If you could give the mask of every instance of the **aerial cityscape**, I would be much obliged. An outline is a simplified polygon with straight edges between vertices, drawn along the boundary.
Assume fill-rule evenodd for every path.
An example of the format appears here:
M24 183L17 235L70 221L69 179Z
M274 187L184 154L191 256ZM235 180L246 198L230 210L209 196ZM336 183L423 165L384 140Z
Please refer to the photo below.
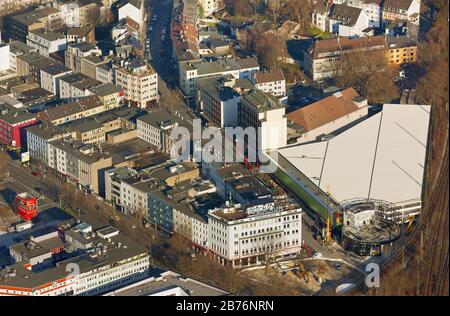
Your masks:
M274 296L449 296L449 190L448 186L449 66L448 56L449 8L448 0L0 0L0 296L183 296L222 297L221 306L185 301L173 309L206 313L213 310L274 310Z

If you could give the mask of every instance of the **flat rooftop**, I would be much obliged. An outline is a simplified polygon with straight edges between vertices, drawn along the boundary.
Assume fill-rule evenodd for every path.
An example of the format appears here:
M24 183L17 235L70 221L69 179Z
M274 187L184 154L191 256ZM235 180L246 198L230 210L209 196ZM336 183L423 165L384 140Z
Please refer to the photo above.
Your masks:
M430 106L424 105L411 105L385 104L382 111L329 140L325 141L288 147L279 150L279 154L293 166L293 171L299 171L304 175L324 192L328 192L339 202L355 198L367 198L383 200L394 203L421 198L430 115Z
M149 278L126 287L106 294L105 296L154 296L163 291L177 288L181 288L184 292L190 296L224 296L229 294L229 293L220 289L190 278L184 278L180 275L171 271L155 270Z

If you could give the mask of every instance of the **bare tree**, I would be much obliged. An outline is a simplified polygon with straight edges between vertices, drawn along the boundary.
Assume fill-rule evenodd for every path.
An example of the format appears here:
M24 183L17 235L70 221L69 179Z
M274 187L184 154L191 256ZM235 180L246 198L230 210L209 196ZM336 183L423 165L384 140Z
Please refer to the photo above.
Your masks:
M373 51L362 51L343 54L339 60L330 64L330 68L334 70L334 76L337 85L343 88L353 87L362 95L367 97L370 103L385 103L399 98L399 91L393 82L394 72L394 68L388 66L384 50L375 50Z
M282 4L283 0L267 0L267 7L272 19L272 20L276 28L278 25L278 24L282 9Z
M6 153L2 150L1 152L0 150L0 181L4 181L5 179L9 178L9 173L7 164L8 158Z
M258 58L263 67L270 69L273 69L277 68L279 62L282 58L286 56L287 48L285 40L281 37L269 33L265 33L260 37L256 39L255 50L257 54Z
M295 21L300 24L301 28L302 27L308 26L311 22L312 10L312 4L310 0L287 0L286 5L286 9Z

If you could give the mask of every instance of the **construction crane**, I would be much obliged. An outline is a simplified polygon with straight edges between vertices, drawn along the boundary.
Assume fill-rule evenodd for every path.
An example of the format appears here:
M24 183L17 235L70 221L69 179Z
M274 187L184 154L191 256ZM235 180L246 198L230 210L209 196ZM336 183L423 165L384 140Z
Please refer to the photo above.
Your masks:
M409 236L412 232L413 224L415 220L416 215L411 215L407 217L406 217L404 221L405 225L407 222L408 224L406 228L406 232Z

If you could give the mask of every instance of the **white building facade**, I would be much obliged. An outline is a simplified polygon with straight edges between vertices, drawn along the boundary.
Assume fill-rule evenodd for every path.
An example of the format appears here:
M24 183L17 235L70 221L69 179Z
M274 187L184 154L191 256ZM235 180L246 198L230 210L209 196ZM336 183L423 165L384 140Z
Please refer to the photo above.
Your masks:
M0 42L0 72L3 71L9 70L11 68L10 61L10 48L8 44L1 44Z
M59 51L65 50L67 46L67 41L65 35L61 33L42 31L32 31L28 33L27 38L27 45L31 47L36 49L42 55L48 57L52 53Z
M124 90L124 100L135 103L140 107L145 108L149 102L159 100L158 85L158 74L148 66L145 66L137 69L134 69L123 67L116 70L115 74L115 84Z
M242 210L239 205L211 210L208 214L208 231L209 249L222 264L229 264L233 267L240 267L259 264L271 259L275 259L297 253L301 250L302 242L302 209L296 207L287 209L276 201L274 204L260 205Z

